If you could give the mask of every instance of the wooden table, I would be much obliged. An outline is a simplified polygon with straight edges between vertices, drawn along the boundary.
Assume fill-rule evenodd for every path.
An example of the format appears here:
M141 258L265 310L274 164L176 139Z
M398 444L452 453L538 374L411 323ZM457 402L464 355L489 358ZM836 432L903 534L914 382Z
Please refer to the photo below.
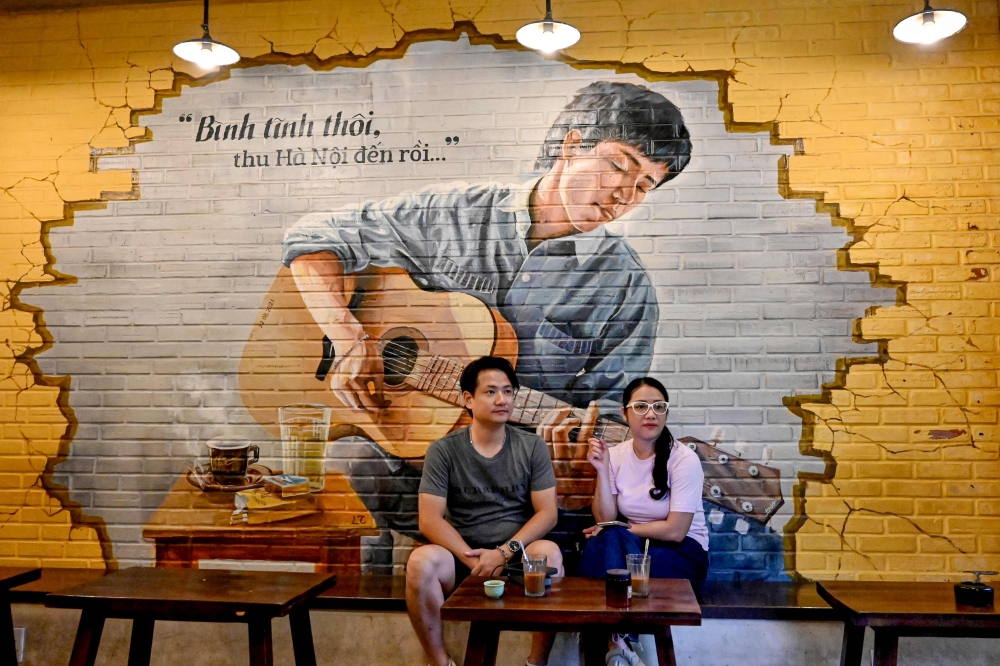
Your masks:
M472 622L464 666L495 666L500 631L580 631L586 666L604 665L609 633L647 633L656 636L657 655L660 666L676 666L670 630L670 625L701 625L701 610L689 582L685 579L650 579L650 598L633 600L630 609L609 608L605 602L605 581L598 579L566 577L555 579L544 597L526 597L521 586L508 582L503 597L498 600L489 599L482 588L486 578L469 576L455 591L444 604L441 612L443 620Z
M61 608L80 608L82 612L69 666L94 666L106 618L133 619L128 665L133 666L149 666L155 620L246 623L248 627L251 666L273 666L271 623L272 618L289 615L296 666L316 666L308 605L320 593L335 583L335 577L329 574L153 568L130 568L48 595L46 606Z
M841 666L859 666L861 662L865 627L871 627L874 632L875 666L896 666L899 637L977 637L1000 638L1000 616L994 607L982 608L960 605L955 602L953 583L823 581L816 584L819 592L843 618L845 625L841 661Z
M0 666L17 666L17 654L13 634L14 630L10 603L10 589L38 579L42 573L40 568L24 568L0 567Z
M314 513L280 521L260 524L230 524L234 503L232 492L205 492L193 486L182 476L142 532L143 536L155 543L157 567L196 567L199 560L210 559L315 562L317 572L358 574L361 567L361 537L379 535L373 518L342 476L329 472L323 490L312 497Z

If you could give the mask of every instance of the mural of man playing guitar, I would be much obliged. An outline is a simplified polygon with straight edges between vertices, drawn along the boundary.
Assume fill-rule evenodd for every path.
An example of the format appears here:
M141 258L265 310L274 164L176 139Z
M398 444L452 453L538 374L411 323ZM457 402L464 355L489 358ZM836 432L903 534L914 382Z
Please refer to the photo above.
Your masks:
M286 232L282 256L315 320L332 343L338 363L329 383L341 402L361 410L376 410L384 405L382 354L348 307L353 294L345 277L372 267L401 267L423 289L465 292L494 308L513 326L518 342L517 372L525 385L577 407L591 406L583 420L564 409L551 409L537 429L548 443L568 443L571 428L593 426L599 412L616 413L621 390L633 377L645 374L650 366L658 314L654 286L633 249L620 237L607 233L603 225L628 213L654 188L675 177L690 161L691 143L679 109L663 96L636 84L598 81L580 90L549 129L535 167L546 174L523 185L447 183L365 204L358 209L308 214Z

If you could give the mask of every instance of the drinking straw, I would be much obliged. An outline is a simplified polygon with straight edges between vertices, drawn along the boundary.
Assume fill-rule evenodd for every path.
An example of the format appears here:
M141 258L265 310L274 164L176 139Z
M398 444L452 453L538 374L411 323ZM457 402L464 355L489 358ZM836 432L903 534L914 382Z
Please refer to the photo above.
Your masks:
M645 542L644 555L644 559L648 556L649 540L650 539L646 539Z

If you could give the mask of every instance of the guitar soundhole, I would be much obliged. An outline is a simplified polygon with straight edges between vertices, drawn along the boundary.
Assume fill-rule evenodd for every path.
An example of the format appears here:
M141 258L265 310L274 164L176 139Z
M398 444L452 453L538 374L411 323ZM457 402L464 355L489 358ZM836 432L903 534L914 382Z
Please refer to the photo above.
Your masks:
M403 385L405 380L412 372L418 357L418 344L416 340L409 336L404 335L387 341L383 347L382 354L384 369L384 382L386 386L395 387Z

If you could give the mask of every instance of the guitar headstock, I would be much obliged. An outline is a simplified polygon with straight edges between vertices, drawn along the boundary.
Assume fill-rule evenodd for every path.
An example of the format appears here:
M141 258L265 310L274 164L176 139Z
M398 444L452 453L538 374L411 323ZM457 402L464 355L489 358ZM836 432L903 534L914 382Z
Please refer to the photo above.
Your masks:
M758 462L753 462L693 437L685 437L678 440L678 444L686 446L699 455L705 477L703 495L705 499L738 515L766 524L783 504L783 499L780 486L780 471Z

